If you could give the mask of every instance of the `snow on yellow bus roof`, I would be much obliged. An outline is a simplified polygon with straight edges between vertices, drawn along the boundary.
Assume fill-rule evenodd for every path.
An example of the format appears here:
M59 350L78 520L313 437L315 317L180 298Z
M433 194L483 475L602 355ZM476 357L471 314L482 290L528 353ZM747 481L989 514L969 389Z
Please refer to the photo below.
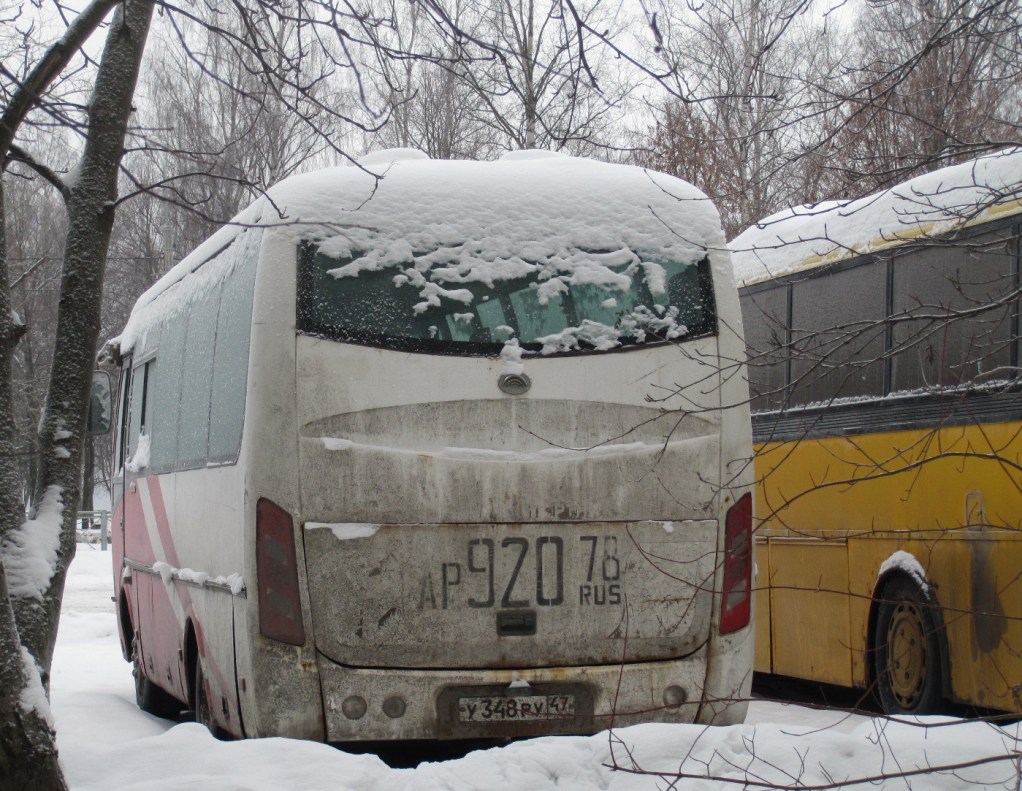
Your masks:
M884 191L864 198L795 207L762 219L729 243L739 285L751 285L786 275L806 271L860 255L877 252L917 240L932 238L1022 212L1022 149L1012 149L926 174Z

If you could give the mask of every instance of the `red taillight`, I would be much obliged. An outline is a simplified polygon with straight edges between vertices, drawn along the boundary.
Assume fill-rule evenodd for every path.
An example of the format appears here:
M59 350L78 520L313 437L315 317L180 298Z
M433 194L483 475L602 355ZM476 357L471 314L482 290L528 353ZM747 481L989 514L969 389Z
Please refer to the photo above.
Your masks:
M727 512L725 524L725 547L719 632L724 635L748 626L751 613L752 541L752 497L747 492Z
M263 636L294 645L304 645L305 635L301 607L292 515L268 499L262 498L257 501L257 572L260 631Z

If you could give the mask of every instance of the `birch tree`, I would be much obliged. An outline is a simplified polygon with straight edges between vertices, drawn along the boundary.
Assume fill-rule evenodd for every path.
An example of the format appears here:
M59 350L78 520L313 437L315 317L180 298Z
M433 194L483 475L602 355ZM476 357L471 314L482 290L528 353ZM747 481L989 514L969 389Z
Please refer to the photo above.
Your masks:
M65 37L52 46L11 95L0 124L5 167L15 158L38 172L59 191L67 208L68 224L53 364L40 429L39 472L33 498L37 518L23 523L16 471L8 454L15 443L10 385L11 358L25 327L11 309L4 236L0 252L0 424L0 494L0 658L0 779L6 788L64 788L43 690L51 663L65 575L75 547L74 517L80 491L85 422L98 330L99 306L119 168L135 83L154 6L149 0L129 0L117 9L108 31L84 125L85 145L74 178L62 178L15 143L16 133L79 48L115 5L97 0L70 26Z

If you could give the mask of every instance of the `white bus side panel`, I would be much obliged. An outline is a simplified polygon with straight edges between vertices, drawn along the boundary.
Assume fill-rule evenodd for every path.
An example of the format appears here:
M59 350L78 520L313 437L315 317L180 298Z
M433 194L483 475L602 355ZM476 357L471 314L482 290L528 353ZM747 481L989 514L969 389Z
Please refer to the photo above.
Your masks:
M295 262L297 252L293 241L267 230L264 235L255 290L245 428L239 465L243 467L245 480L243 558L248 595L244 600L235 599L239 695L247 736L285 736L321 740L325 738L320 682L312 636L314 628L305 587L301 585L301 610L307 639L304 646L293 646L263 637L260 631L256 550L256 503L265 497L294 516L296 521L295 538L300 578L304 575L304 552L298 528L299 503L297 433L295 409Z
M237 704L234 648L233 599L237 596L229 590L228 579L242 574L241 526L237 519L243 505L242 476L236 467L139 477L129 482L126 493L125 522L125 556L131 575L125 582L126 593L134 603L132 624L140 636L141 656L148 677L184 702L190 694L187 633L192 628L210 691L215 722L230 732L241 734Z
M730 261L727 255L713 253L711 258L718 317L718 344L720 367L716 378L720 401L721 439L720 471L722 516L744 494L750 492L754 478L752 460L751 423L744 337L741 314ZM751 690L754 641L752 623L732 634L719 634L720 594L723 570L719 568L715 590L718 594L712 610L714 622L711 631L703 692L706 703L699 716L701 722L724 724L744 721ZM725 533L720 530L718 556L723 557ZM753 514L753 531L757 523Z

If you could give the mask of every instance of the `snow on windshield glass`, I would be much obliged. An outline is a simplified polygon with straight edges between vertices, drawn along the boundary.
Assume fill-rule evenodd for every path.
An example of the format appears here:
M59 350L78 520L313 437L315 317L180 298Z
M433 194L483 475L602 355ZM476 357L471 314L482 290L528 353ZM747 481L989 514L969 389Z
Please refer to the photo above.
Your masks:
M383 166L384 177L369 195L367 176L353 167L339 174L329 188L339 207L362 201L349 218L358 224L339 234L325 229L303 245L300 267L298 325L301 332L345 341L424 351L494 354L513 337L527 350L548 353L609 349L622 345L708 334L716 329L707 249L719 239L717 214L705 197L683 182L636 168L549 155L515 155L493 163L402 161Z
M340 261L308 247L302 258L299 293L299 329L307 333L346 341L391 347L463 353L495 353L493 346L516 338L524 348L548 354L583 349L606 350L620 345L706 334L713 331L712 295L706 258L693 264L633 262L613 265L600 263L601 253L593 253L589 279L547 263L523 262L524 275L485 282L461 279L450 283L451 272L416 269L413 262L379 270L357 270L358 253Z

